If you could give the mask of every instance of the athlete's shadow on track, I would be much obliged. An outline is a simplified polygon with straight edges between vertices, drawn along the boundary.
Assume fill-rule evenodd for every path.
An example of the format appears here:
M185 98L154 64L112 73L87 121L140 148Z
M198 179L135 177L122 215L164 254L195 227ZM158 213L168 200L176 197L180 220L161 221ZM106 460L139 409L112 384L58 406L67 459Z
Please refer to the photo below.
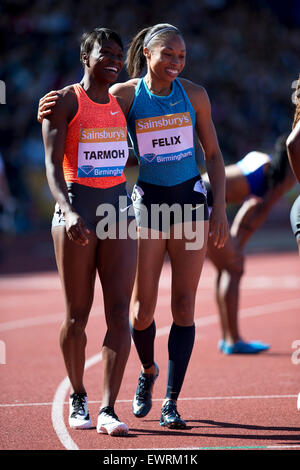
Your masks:
M160 436L194 436L192 435L197 436L200 434L191 433L188 431L193 429L192 425L191 427L187 426L188 427L184 430L174 430L166 428L162 428L157 430L149 429L138 429L130 428L130 432L134 432L133 436L137 437L139 435L143 434L147 435Z
M291 357L293 352L293 350L286 352L267 351L266 351L261 354L262 355L257 354L256 356L257 358L262 357ZM241 353L240 356L242 355ZM243 356L245 356L244 354Z
M200 423L213 426L214 428L218 427L218 428L242 430L257 431L274 431L297 432L299 433L294 435L288 434L274 434L274 435L259 433L261 434L226 434L217 434L219 433L211 434L204 434L200 433L201 436L214 437L224 438L241 439L250 439L284 441L280 444L285 444L292 443L293 445L300 444L300 427L292 427L270 426L251 425L236 423L221 422L212 420L189 420L189 423L193 422ZM193 429L198 428L203 428L202 424L201 426L193 426Z
M130 438L137 437L137 434L134 434L130 431L137 431L137 430L131 428L130 427L129 434L122 436L117 436L118 438L122 438L126 439ZM95 431L97 429L96 426L92 426L89 428L84 430L84 432ZM100 435L107 436L107 434L103 433L98 434Z
M209 420L187 420L188 427L184 430L175 430L164 428L159 430L147 429L135 429L131 428L131 432L135 432L138 434L144 433L149 435L180 436L211 437L224 439L224 438L253 440L254 439L260 440L281 441L280 444L286 445L291 444L293 445L300 444L300 427L284 427L251 425L236 423L232 423ZM273 431L298 432L298 435L285 434L269 435L261 433L245 434L241 433L237 434L227 433L220 433L200 432L200 429L206 429L218 428L254 431ZM190 423L195 423L195 425L190 425ZM154 422L151 420L147 422ZM195 431L199 429L199 432Z

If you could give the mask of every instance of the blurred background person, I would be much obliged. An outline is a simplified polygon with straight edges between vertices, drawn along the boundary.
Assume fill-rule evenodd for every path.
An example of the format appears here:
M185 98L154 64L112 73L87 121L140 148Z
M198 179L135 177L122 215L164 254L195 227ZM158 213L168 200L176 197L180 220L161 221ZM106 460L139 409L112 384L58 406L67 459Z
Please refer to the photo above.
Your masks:
M4 162L0 151L0 231L6 233L15 233L16 228L15 225L15 213L17 205L14 197L12 196L7 177Z
M292 129L292 131L288 137L287 142L287 148L289 160L295 176L300 183L300 74L296 90L296 107ZM290 218L292 230L295 236L300 256L300 195L299 195L292 206L290 214ZM298 395L297 407L300 412L300 392Z
M271 155L258 151L249 152L246 156L236 163L225 167L226 181L226 204L234 203L240 205L231 225L230 236L225 245L222 249L217 251L209 239L207 255L217 269L216 290L216 298L221 324L222 338L219 343L219 350L226 354L252 354L261 352L269 349L269 345L259 341L251 341L247 342L243 340L240 331L238 314L241 283L244 274L245 254L245 247L252 236L266 221L271 211L278 202L295 184L295 179L289 163L286 147L287 134L283 134L275 142L274 150ZM208 177L205 173L203 179L207 187L208 205L212 206L213 200Z

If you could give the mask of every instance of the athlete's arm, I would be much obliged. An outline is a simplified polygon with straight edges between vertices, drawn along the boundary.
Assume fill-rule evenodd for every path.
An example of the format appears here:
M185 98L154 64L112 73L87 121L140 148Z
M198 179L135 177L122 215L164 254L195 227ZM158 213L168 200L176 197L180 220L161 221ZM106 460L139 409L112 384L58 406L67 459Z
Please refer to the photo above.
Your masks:
M127 118L129 112L134 99L135 91L136 86L138 82L138 79L131 79L126 82L122 83L116 83L110 87L109 92L117 99L120 106L126 118Z
M135 89L137 82L138 84L138 79L132 79L124 83L117 83L111 86L109 90L110 94L111 94L117 99L118 103L122 110L126 118L127 118L129 112L133 102L135 94ZM129 154L129 157L126 163L125 169L138 166L138 162L133 154ZM129 139L127 144L130 144Z
M294 186L295 181L292 175L287 174L285 179L267 192L263 198L260 198L253 196L245 201L237 213L233 221L230 232L233 237L235 237L240 248L243 248L252 235L259 229L266 220L271 210L274 206L282 197L282 196Z
M55 107L50 116L43 118L42 129L45 153L45 158L46 176L50 190L54 198L59 205L63 213L66 220L66 230L69 238L81 245L86 245L88 241L87 235L89 232L85 227L83 222L79 215L75 212L69 200L67 187L63 173L63 163L65 143L68 125L74 111L74 98L70 92L61 91L57 92L58 96Z
M226 213L225 190L225 169L223 160L211 114L211 105L207 94L204 88L182 79L182 83L188 95L196 114L196 130L205 158L207 172L210 182L213 195L213 205L210 220L210 234L214 241L215 246L222 248L227 240L229 232L228 223Z
M299 183L300 181L300 121L298 121L298 122L288 137L286 143L288 156L290 163L291 166L295 176L297 179Z

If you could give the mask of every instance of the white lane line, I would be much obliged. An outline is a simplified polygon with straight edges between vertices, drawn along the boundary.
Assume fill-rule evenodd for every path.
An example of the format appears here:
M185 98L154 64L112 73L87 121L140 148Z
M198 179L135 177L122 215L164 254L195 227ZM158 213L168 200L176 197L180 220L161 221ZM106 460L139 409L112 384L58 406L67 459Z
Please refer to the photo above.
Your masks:
M297 394L293 395L268 395L246 396L233 396L197 397L186 397L178 398L178 401L189 401L193 400L200 401L229 400L238 400L247 399L245 400L254 399L278 399L297 398ZM31 407L48 406L52 406L54 402L38 402L34 403L14 403L0 404L0 408L4 408L6 407L10 408L19 407ZM132 403L132 398L130 399L121 399L116 401L116 403ZM99 400L89 400L89 404L99 404L102 402ZM162 398L153 398L152 401L155 402L160 402L165 398L161 397ZM68 401L64 401L62 405L68 405Z
M45 315L16 320L14 320L7 322L0 323L0 330L1 332L5 331L16 330L16 329L29 327L48 324L60 322L64 317L64 313L55 313L53 314Z
M54 398L51 413L51 417L54 429L60 440L65 448L69 450L80 450L69 434L67 429L65 425L63 411L64 413L64 403L66 395L66 391L70 388L70 382L67 376L60 384L57 389Z
M23 319L8 321L10 322L4 322L0 323L0 332L5 331L15 330L17 329L43 325L47 324L56 323L63 321L65 314L64 312L60 313L55 313L47 315L36 316ZM95 307L90 313L90 317L105 314L102 306L99 307Z
M55 394L52 405L51 416L52 421L54 429L56 433L64 447L68 450L80 450L69 434L64 421L64 417L63 413L66 394L70 387L70 383L68 377L65 377L58 387ZM102 356L101 353L93 356L87 360L85 366L85 370L102 360Z
M13 290L16 294L16 296L23 291L32 291L32 295L35 295L37 291L61 290L61 284L58 276L47 277L15 277L11 279L7 278L0 278L0 294L4 295ZM241 288L245 290L261 289L272 289L295 290L300 288L300 278L296 275L245 275L242 280L241 284ZM215 276L210 274L206 275L204 273L199 282L199 289L214 288L215 282ZM170 289L171 285L171 277L169 273L163 273L159 281L159 288L164 289Z
M285 310L300 308L300 298L290 299L265 305L260 305L241 309L239 313L240 316L245 317L255 316L278 312ZM0 332L29 327L59 322L64 318L64 313L55 313L57 314L44 315L6 322L0 323ZM214 323L218 320L218 315L208 315L210 316L201 317L195 321L197 326L202 326ZM158 298L157 307L171 304L170 303L170 296L163 295ZM96 307L92 310L90 315L103 315L104 313L103 307ZM196 305L196 311L197 309L197 303Z
M246 275L242 278L241 285L241 290L266 290L268 289L274 291L274 289L287 290L295 290L300 289L300 277L295 275L272 276L270 275L256 275L254 276ZM216 276L207 275L203 274L199 282L199 290L204 289L214 289ZM160 279L159 284L159 288L169 289L171 286L171 282L170 277L165 275Z
M63 409L65 398L69 388L68 383L65 378L64 380L59 386L60 393L57 400L57 395L55 394L52 407L52 420L54 425L54 419L58 421L55 428L58 438L66 449L70 449L69 445L76 445L73 441L70 444L70 437L67 430L63 421ZM295 299L290 301L289 300L278 303L274 303L262 306L258 306L244 309L244 316L258 316L267 313L271 313L275 310L277 311L285 310L289 307L299 305L299 299ZM214 323L219 320L217 315L212 315L195 320L195 324L203 326L209 324ZM94 365L102 359L97 355L91 357L86 363L85 370L92 365ZM156 333L156 337L166 335L170 330L170 326L159 328ZM55 410L53 415L53 409Z
M8 290L12 290L15 292L25 291L56 290L61 290L61 284L60 280L58 276L27 276L25 277L20 277L4 278L0 279L0 292L7 292Z
M290 299L272 303L264 305L260 305L252 307L249 307L241 309L241 313L243 317L247 317L267 314L272 313L277 313L283 310L296 309L300 309L300 297L295 299Z

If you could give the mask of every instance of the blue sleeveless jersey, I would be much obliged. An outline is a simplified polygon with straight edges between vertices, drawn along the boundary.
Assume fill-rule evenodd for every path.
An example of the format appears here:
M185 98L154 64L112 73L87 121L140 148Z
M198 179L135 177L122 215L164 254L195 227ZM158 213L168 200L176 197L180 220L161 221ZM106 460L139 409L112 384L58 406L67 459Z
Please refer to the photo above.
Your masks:
M255 151L252 151L247 154L239 161L236 164L240 169L247 180L249 185L251 194L255 195L259 197L263 197L267 190L267 183L264 170L264 165L272 160L271 155Z
M156 185L167 186L173 186L199 175L199 171L195 159L194 131L195 127L195 112L185 91L178 79L174 80L171 93L167 96L157 96L150 92L143 78L139 80L135 93L135 97L127 121L128 132L134 151L139 163L139 180Z

